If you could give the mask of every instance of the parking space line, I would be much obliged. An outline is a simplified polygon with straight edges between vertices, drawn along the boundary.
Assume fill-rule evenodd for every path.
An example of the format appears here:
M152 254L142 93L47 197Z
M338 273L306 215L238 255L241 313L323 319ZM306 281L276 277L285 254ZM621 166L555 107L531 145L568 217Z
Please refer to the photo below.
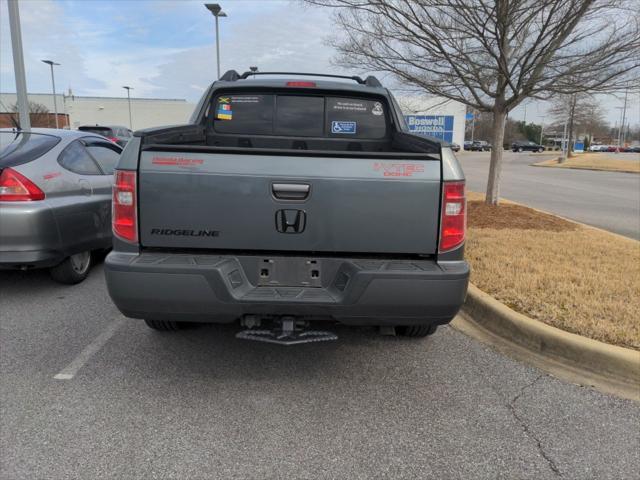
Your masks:
M89 359L101 349L115 333L121 325L125 322L125 318L120 318L112 323L86 347L82 351L78 356L61 371L53 377L54 379L61 380L68 380L73 379L77 372L87 363Z

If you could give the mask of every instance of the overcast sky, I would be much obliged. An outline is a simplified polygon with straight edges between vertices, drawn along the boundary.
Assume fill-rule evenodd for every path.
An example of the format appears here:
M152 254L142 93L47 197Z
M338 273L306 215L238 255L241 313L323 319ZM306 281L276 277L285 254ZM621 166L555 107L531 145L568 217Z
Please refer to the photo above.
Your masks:
M28 92L42 93L51 91L49 67L39 60L51 59L61 64L56 70L56 89L67 91L70 87L76 95L124 96L122 85L134 86L133 97L184 98L194 103L216 76L214 18L203 6L204 0L113 0L20 0L20 9ZM221 71L232 68L241 72L256 64L263 71L272 70L326 72L364 75L368 72L343 72L329 64L335 52L322 41L333 29L329 10L309 7L292 0L219 0L228 17L220 19ZM6 0L0 0L0 92L14 92L15 85ZM526 121L542 121L547 105L531 101L526 108ZM609 120L613 125L620 115L621 99L603 98L603 104L607 107ZM640 99L637 95L629 100L628 116L632 125L640 122ZM522 120L525 110L521 105L509 115Z

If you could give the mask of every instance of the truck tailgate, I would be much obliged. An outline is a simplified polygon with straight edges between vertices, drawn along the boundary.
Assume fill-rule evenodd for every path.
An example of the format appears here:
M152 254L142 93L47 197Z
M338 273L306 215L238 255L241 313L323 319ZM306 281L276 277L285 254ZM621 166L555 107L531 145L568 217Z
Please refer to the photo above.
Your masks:
M139 227L142 246L167 248L359 253L422 254L435 253L437 246L440 193L440 162L436 160L353 158L336 152L335 156L277 155L142 151L139 166Z

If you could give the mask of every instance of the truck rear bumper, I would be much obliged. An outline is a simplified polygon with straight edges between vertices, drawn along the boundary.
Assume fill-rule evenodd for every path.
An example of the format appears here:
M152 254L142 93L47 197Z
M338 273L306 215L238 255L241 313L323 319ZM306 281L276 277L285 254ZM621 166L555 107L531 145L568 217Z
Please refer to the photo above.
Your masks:
M245 315L272 316L287 315L302 316L312 320L331 320L350 325L418 325L447 323L456 315L465 298L470 268L464 261L438 263L432 260L407 260L358 258L216 255L145 252L141 254L111 252L105 260L105 275L110 296L123 314L133 318L221 323L232 322Z

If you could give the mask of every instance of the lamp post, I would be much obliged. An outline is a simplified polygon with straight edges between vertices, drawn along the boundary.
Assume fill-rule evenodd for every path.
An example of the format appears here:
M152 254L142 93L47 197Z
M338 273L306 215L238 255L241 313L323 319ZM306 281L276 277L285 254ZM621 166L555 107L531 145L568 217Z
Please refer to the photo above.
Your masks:
M130 129L133 130L132 125L132 116L131 109L130 94L130 90L134 89L132 88L134 87L126 86L121 87L127 90L128 105L129 117L129 121Z
M51 60L42 60L42 62L49 65L51 70L52 88L54 104L55 124L57 130L59 127L58 120L57 101L55 87L54 71L53 67L61 65Z
M15 77L17 97L17 104L19 115L19 126L23 129L30 130L30 123L25 72L23 54L21 30L19 12L19 8L17 0L9 0L8 4L9 22Z
M222 11L220 4L204 4L207 9L212 13L215 18L216 47L217 67L217 78L220 79L220 59L219 36L219 17L227 17L226 13Z

